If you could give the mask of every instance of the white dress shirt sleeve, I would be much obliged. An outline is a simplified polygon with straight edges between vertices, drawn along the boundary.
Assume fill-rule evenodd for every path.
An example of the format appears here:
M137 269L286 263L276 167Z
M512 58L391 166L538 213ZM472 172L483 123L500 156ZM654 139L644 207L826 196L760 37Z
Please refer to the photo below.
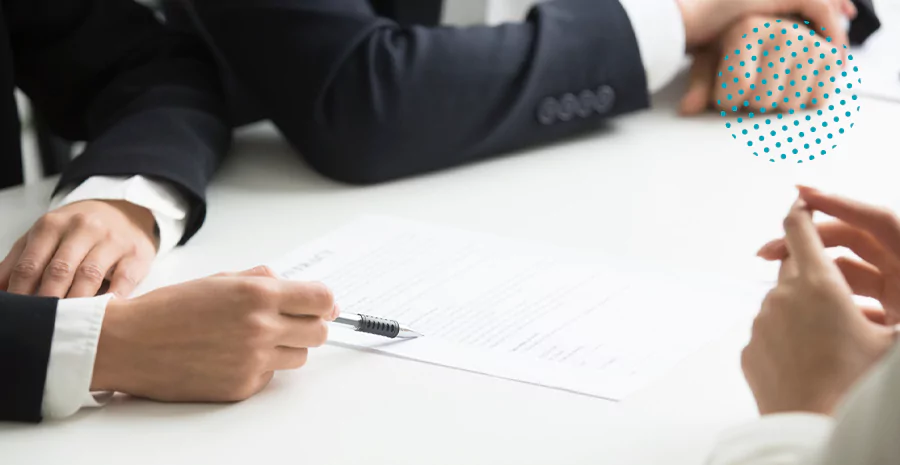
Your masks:
M107 305L113 294L107 295L90 298L64 299L58 301L54 331L51 346L42 405L42 415L48 419L58 419L72 415L83 407L100 407L110 393L93 395L90 388L100 332Z
M900 464L900 344L896 344L891 352L850 393L834 419L826 416L806 414L789 414L765 416L754 422L732 430L724 434L711 455L708 465L877 465Z
M684 26L677 0L619 0L630 20L638 45L642 63L645 70L647 84L650 94L660 90L673 80L684 64L686 42Z
M173 187L163 182L153 181L142 176L122 177L96 176L88 179L69 192L60 192L51 203L51 210L79 201L90 200L122 200L149 209L153 215L159 230L159 241L158 257L165 255L177 245L185 232L188 204L181 194Z

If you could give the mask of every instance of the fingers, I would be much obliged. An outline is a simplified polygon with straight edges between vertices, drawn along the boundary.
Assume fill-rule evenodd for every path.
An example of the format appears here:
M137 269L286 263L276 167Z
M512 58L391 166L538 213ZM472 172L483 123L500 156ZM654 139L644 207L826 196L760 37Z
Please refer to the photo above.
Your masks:
M76 270L95 246L97 238L93 231L82 228L73 231L65 235L55 253L44 270L37 293L41 296L62 298L66 296L75 278Z
M858 10L853 1L849 0L842 0L841 5L841 10L846 17L851 20L856 18L858 14Z
M826 40L834 44L840 49L845 45L849 46L847 33L844 29L842 12L831 2L826 0L795 0L793 1L784 3L794 3L799 13L804 17L810 20L815 27L815 35L826 37Z
M834 262L843 275L855 295L880 299L882 295L884 287L884 280L883 276L879 270L870 264L857 260L845 257L839 257Z
M94 247L75 272L75 277L69 290L68 297L72 298L85 297L91 297L97 295L104 281L112 268L122 256L122 251L117 247L111 244L101 244Z
M281 328L281 333L276 340L279 346L294 348L303 348L318 347L322 345L327 341L328 333L328 323L322 318L306 316L296 316L280 315L279 320Z
M14 266L17 262L19 257L24 249L25 245L25 237L22 237L16 242L2 262L0 262L0 290L4 291L8 289L10 279Z
M277 347L270 362L270 370L283 370L298 369L305 365L308 359L308 349L304 348Z
M861 310L863 314L867 319L873 323L880 325L887 325L887 316L883 309L874 307L862 306Z
M840 196L823 193L815 189L803 186L798 186L801 198L812 208L850 224L869 233L877 239L884 248L891 252L895 258L900 256L900 223L892 212L886 208L875 206Z
M153 261L153 257L145 257L133 255L122 258L117 264L110 278L110 286L108 292L112 293L119 297L124 298L129 297L138 284L148 273Z
M56 216L47 215L38 221L27 237L27 242L21 254L13 267L9 282L8 292L18 294L32 294L36 289L47 265L56 251L62 235L63 225L59 224Z
M796 260L797 267L800 272L824 271L831 265L824 255L824 246L812 220L812 213L802 199L796 200L784 221L785 239L789 255Z
M281 314L299 316L314 316L331 320L335 317L335 308L334 297L330 289L321 283L288 281L279 281L281 299L278 307Z
M712 98L716 70L717 54L713 49L700 50L695 56L690 71L690 75L688 88L680 104L680 112L684 115L695 115L704 111L709 105Z
M879 268L884 269L889 263L887 252L873 236L862 230L840 221L834 221L815 225L825 247L846 247L861 258ZM784 239L776 239L766 244L759 250L758 255L767 260L783 260L788 254Z

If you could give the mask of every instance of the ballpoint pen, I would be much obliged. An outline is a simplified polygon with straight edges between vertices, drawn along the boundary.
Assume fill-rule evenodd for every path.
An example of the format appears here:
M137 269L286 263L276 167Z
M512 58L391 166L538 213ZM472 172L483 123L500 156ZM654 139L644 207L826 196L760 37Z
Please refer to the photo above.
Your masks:
M398 321L365 315L343 312L334 320L334 323L353 329L358 332L378 335L390 338L409 339L422 337L422 334L402 325Z

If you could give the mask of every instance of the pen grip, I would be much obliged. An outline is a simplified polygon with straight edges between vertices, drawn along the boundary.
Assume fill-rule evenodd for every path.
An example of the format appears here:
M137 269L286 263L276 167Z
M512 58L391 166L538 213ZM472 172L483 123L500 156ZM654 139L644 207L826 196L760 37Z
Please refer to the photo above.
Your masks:
M391 338L395 338L400 333L400 326L397 321L360 314L360 322L357 331Z

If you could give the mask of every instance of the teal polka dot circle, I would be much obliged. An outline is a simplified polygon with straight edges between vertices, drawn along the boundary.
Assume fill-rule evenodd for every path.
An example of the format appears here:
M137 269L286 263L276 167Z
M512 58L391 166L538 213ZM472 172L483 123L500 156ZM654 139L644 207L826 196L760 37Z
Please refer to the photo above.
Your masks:
M775 162L801 163L827 158L837 148L839 140L854 126L860 110L858 92L863 80L847 45L834 43L824 27L815 27L808 20L802 25L776 19L758 26L742 36L742 42L731 57L724 56L725 62L717 76L723 90L719 93L720 117L726 119L725 126L732 138L756 157Z

